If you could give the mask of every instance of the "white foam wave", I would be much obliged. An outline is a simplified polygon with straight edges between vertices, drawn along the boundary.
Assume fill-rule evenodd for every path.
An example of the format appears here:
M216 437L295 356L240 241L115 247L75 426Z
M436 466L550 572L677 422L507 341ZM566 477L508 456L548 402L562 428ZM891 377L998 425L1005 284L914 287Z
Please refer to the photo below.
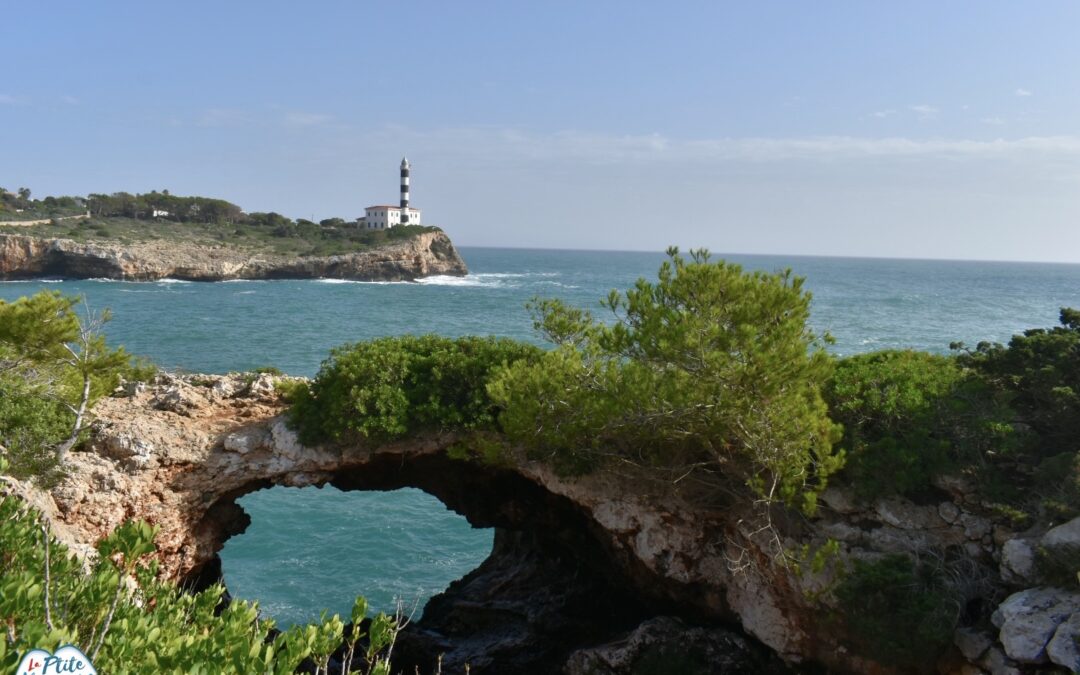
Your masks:
M155 281L155 283L162 284L189 284L194 282L186 280L177 279L171 278L164 278Z
M482 278L522 278L532 276L528 273L474 273L467 275L471 277Z
M470 275L465 277L461 277L444 275L436 275L423 278L417 280L417 283L424 285L441 286L480 287L494 287L503 285L499 278L487 279L478 275Z

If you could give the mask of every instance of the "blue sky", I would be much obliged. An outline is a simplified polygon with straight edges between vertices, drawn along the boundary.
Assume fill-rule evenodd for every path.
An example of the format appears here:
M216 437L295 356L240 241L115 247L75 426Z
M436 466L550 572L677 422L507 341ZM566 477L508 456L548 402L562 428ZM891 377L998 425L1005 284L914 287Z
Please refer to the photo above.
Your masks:
M462 245L659 250L672 243L724 252L1080 261L1080 2L947 2L578 2L61 2L7 3L0 26L0 125L0 187L31 187L36 195L160 189L228 198L249 210L275 210L293 217L357 216L365 205L396 200L396 165L405 152L413 162L413 202Z

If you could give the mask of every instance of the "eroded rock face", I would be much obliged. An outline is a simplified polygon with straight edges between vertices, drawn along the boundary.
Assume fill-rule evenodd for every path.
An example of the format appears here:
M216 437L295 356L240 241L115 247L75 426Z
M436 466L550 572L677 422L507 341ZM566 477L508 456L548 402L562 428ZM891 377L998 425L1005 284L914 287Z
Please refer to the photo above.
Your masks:
M71 278L102 278L137 281L150 281L167 278L197 281L217 281L235 279L327 278L373 281L407 281L434 275L466 275L467 267L448 237L443 232L429 232L368 251L323 257L290 257L248 253L234 248L170 242L149 242L126 245L102 243L80 243L66 239L45 239L20 235L0 234L0 279L16 279L52 276Z
M98 403L93 435L82 451L70 454L70 476L49 494L34 494L35 504L53 517L57 534L82 552L128 518L143 518L160 526L158 557L165 577L188 581L214 573L224 541L247 528L248 518L235 499L266 486L335 486L343 490L418 487L433 494L476 526L496 528L496 547L487 562L435 598L401 641L400 658L405 671L431 672L436 654L445 653L444 672L460 672L468 662L476 673L543 673L594 667L598 673L636 672L634 664L683 640L705 654L728 644L734 672L774 672L780 662L762 657L765 648L792 667L813 663L836 672L891 673L890 664L876 663L857 653L817 598L834 580L827 574L801 576L773 563L775 540L740 537L737 527L755 514L730 506L722 509L693 506L672 493L646 489L639 477L602 473L574 479L559 477L546 465L521 458L499 467L449 459L446 449L461 439L451 434L428 434L376 447L304 447L287 427L270 375L251 380L238 375L169 377ZM786 549L836 539L845 558L874 559L885 554L952 550L966 552L973 570L997 571L1002 556L998 545L1016 537L996 532L984 515L943 492L938 503L914 504L893 498L862 506L835 488L824 495L822 511L811 524L798 519L784 525ZM1004 649L959 634L955 668L1015 668L1018 653L1002 633ZM1047 659L1057 630L1072 620L1063 613L1030 658ZM1068 656L1064 637L1052 650Z

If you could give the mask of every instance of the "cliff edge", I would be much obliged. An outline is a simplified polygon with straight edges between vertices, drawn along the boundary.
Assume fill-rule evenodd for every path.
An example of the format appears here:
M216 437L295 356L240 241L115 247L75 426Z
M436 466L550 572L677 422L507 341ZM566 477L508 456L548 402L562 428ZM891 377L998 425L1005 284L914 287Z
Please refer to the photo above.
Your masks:
M329 256L286 256L256 253L233 247L179 242L152 241L127 244L107 242L80 243L69 239L0 234L0 280L46 277L83 278L102 278L133 281L151 281L167 278L196 281L327 278L366 281L409 281L432 275L465 276L469 271L447 235L440 231L433 231L368 250Z

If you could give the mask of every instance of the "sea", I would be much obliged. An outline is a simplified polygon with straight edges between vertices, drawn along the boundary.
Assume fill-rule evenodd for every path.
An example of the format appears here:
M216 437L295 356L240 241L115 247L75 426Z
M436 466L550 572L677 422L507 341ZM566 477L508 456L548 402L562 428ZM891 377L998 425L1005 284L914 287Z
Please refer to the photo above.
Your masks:
M273 366L293 375L314 376L334 346L388 335L435 333L446 335L499 335L540 343L525 303L534 298L557 298L604 315L598 301L613 289L627 289L639 278L654 279L664 253L461 248L471 273L465 277L431 277L415 283L371 283L327 280L240 281L215 283L46 280L0 283L0 298L9 300L45 289L83 297L91 310L111 309L112 319L105 329L109 340L174 371L221 373ZM493 531L473 528L433 497L413 488L381 493L279 487L248 494L239 500L253 521L245 533L228 540L222 553L225 582L233 596L258 601L263 614L283 626L317 620L323 611L347 615L356 594L365 595L373 608L390 612L400 601L408 611L420 612L426 600L480 564L491 550ZM1080 307L1080 265L713 254L753 270L776 271L790 268L813 294L811 326L836 338L830 349L840 355L890 348L909 348L946 353L951 342L1006 341L1026 329L1056 325L1061 307Z

